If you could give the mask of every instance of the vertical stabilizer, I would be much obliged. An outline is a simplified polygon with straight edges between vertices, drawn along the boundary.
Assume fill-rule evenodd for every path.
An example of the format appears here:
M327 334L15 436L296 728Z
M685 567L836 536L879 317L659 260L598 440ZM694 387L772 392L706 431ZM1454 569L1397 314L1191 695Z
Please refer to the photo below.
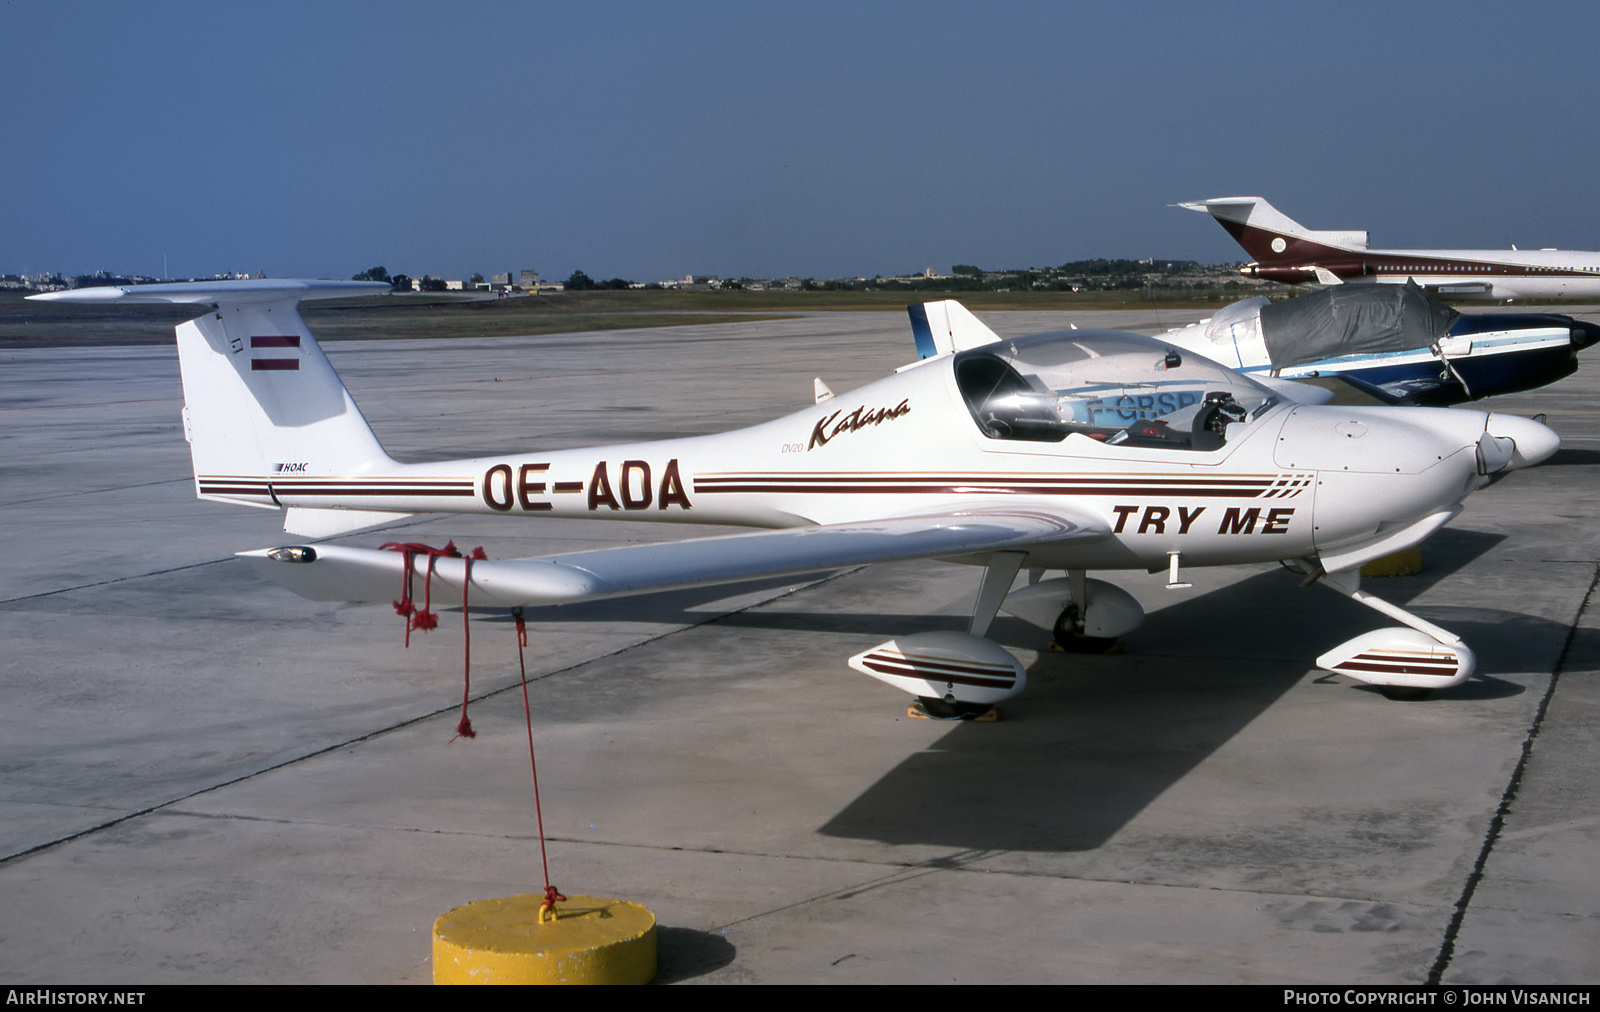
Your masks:
M287 474L310 476L353 475L391 463L291 300L275 303L219 306L213 312L178 326L177 336L185 400L185 427L202 496L214 480L226 476L268 476Z
M1001 339L956 300L943 300L907 306L919 355L923 359L965 350L996 342Z
M1181 203L1173 206L1211 214L1255 260L1262 264L1322 258L1330 254L1366 250L1369 241L1368 232L1359 230L1310 230L1279 211L1263 198L1252 196L1240 196Z
M264 279L85 289L50 294L51 300L99 303L185 303L211 306L210 311L176 327L185 403L183 415L185 435L190 443L197 494L203 498L275 507L279 504L271 486L274 478L353 476L394 467L297 310L300 300L389 291L384 284Z

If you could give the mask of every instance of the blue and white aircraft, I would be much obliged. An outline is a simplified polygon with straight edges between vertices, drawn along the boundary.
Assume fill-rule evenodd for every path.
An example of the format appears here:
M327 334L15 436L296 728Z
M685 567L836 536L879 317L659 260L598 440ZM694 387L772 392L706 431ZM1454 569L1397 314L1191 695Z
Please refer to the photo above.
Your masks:
M1169 342L1119 332L1073 330L1002 340L953 302L924 307L926 357L859 389L834 396L818 383L815 402L773 422L711 436L406 464L388 457L296 309L302 298L374 293L384 287L340 282L260 280L75 290L40 298L110 304L169 301L208 308L176 329L196 492L205 499L285 512L285 529L308 539L350 532L418 512L473 513L539 522L565 517L743 525L755 532L493 562L300 541L240 554L253 568L299 593L320 600L389 602L407 580L438 580L437 597L487 609L550 605L901 560L939 557L980 569L969 629L899 636L849 659L853 668L914 695L935 716L972 716L1023 690L1027 672L1014 656L985 635L1001 606L1070 640L1115 638L1140 624L1144 612L1128 592L1087 575L1094 570L1165 572L1170 586L1182 586L1181 567L1284 561L1306 576L1401 623L1354 638L1317 658L1317 665L1393 691L1417 692L1457 685L1474 671L1474 653L1458 636L1359 589L1361 564L1419 543L1459 514L1469 493L1557 451L1558 435L1537 421L1504 414L1450 409L1332 406L1320 388L1234 372Z
M1578 352L1600 340L1600 326L1563 315L1528 313L1459 313L1416 285L1339 285L1276 303L1259 296L1234 303L1205 321L1164 333L1160 338L1249 374L1301 379L1340 375L1377 388L1404 404L1444 405L1540 387L1575 372Z

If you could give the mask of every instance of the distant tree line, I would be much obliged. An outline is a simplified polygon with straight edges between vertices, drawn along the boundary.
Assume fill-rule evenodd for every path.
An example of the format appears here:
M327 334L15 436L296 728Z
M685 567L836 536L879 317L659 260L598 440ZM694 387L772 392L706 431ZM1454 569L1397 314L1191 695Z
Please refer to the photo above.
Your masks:
M575 270L564 283L565 291L626 290L632 287L632 282L625 279L615 277L605 281L596 281L581 270Z
M414 286L411 276L403 274L390 275L384 266L379 265L354 275L351 280L379 282L390 284L395 292L419 290L425 292L443 292L447 290L446 281L425 274ZM472 280L474 286L483 280L482 274L474 274Z
M1185 289L1239 288L1236 280L1218 282L1218 273L1232 273L1233 265L1204 266L1192 261L1148 260L1098 258L1066 262L1058 267L1015 269L989 269L970 264L954 264L951 275L826 279L803 279L799 287L811 291L891 291L924 292L1134 290L1146 287ZM599 281L577 269L563 283L566 291L628 290L635 283L619 277ZM391 276L382 265L355 275L354 279L389 283L398 291L411 291L412 279L403 273ZM445 291L445 281L425 275L416 285L423 291ZM742 289L753 285L753 278L720 281L722 289ZM482 274L473 274L471 286L483 283ZM651 282L643 288L658 289L663 286Z
M618 277L598 282L579 269L565 281L565 289L571 291L626 290L632 287L634 282ZM396 291L413 291L412 277L402 274L390 275L386 268L380 265L354 275L352 280L378 282L391 284ZM422 291L447 291L445 281L425 274L415 286ZM483 274L475 273L469 282L474 288L484 281Z

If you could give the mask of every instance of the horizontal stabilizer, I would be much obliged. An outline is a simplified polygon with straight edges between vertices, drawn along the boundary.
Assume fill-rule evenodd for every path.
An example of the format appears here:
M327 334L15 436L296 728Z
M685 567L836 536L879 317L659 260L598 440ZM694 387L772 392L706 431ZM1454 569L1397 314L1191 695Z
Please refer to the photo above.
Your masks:
M472 562L469 604L506 606L570 603L636 594L818 572L864 564L1024 549L1036 545L1096 540L1108 534L1101 520L1054 509L958 513L905 517L872 522L796 528L656 544L628 546L529 559ZM388 601L398 596L404 563L401 554L389 551L318 545L239 553L259 573L310 599L364 602ZM466 570L465 559L436 558L432 578L459 595ZM421 556L412 562L417 576L426 574L429 560Z
M393 291L388 283L295 279L243 279L239 280L95 287L74 289L29 296L31 300L99 304L227 304L236 305L384 294Z

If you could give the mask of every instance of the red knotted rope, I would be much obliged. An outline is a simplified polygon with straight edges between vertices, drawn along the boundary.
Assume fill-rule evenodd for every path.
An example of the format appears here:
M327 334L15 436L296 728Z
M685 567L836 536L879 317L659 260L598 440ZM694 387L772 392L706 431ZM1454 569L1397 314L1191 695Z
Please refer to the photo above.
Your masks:
M464 558L464 577L462 587L462 606L464 637L464 658L462 710L456 737L474 738L476 734L468 717L467 710L470 694L470 618L468 606L472 561L488 559L481 545L473 549L469 556L463 557L451 540L442 548L436 548L420 543L385 543L381 549L401 552L403 559L401 598L393 603L396 612L406 619L405 644L408 649L411 630L428 631L437 627L437 616L431 612L431 580L437 558ZM423 607L418 611L413 600L414 557L424 555L429 559L425 575Z
M437 616L431 612L431 579L436 559L441 557L460 558L461 554L451 540L442 548L436 548L420 543L384 543L380 549L401 552L403 559L401 599L392 603L396 612L407 620L405 635L405 645L409 649L409 637L412 630L428 631L437 627ZM418 556L426 556L428 560L424 584L424 602L420 611L416 608L413 597L413 559ZM481 553L481 548L474 551Z
M531 723L531 705L529 698L524 653L527 643L527 634L522 607L512 608L512 614L515 620L519 652L519 665L525 709L525 718L533 783L538 831L545 884L544 899L540 906L540 919L542 923L545 911L554 912L556 903L568 899L550 883L545 837L542 821L542 812Z
M401 599L394 602L395 611L406 619L406 647L412 630L426 631L437 627L437 618L431 612L431 579L437 558L463 558L462 608L464 636L464 658L462 712L457 728L457 737L473 738L477 736L468 718L467 709L470 698L470 617L468 609L472 561L488 560L482 547L475 548L464 558L451 540L441 549L418 543L385 543L382 549L400 552L403 558ZM522 607L512 608L518 642L518 653L536 816L545 886L540 911L541 922L547 910L555 917L557 903L569 899L550 882L548 862L531 722L531 709L525 663L527 632ZM424 555L429 559L425 574L423 607L419 612L413 601L414 558Z

